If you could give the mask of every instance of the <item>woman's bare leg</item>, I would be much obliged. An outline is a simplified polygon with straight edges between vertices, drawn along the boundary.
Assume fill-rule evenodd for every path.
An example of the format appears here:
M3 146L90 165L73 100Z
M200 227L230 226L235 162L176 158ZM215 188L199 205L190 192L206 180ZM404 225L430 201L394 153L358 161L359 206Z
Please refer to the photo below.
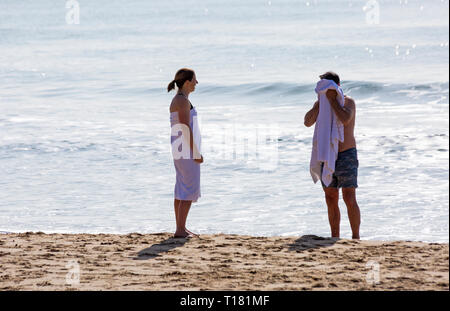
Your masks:
M175 207L176 221L177 228L176 229L175 236L180 237L185 237L189 236L190 233L186 230L186 222L187 218L192 202L193 201L179 201L178 208Z
M174 199L174 208L175 216L176 224L176 228L178 228L178 213L180 202L180 200L176 199Z

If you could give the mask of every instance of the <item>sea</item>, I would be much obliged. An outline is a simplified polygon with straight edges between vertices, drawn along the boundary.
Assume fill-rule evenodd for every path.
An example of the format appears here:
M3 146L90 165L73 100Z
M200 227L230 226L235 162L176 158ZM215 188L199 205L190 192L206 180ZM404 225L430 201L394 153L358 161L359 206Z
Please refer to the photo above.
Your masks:
M317 99L314 89L321 73L331 70L340 75L342 88L356 103L356 136L359 164L357 199L361 212L361 238L365 240L402 240L449 243L449 0L309 0L202 0L127 0L39 0L0 0L0 232L93 233L142 233L175 232L174 199L175 171L171 154L169 108L174 92L168 93L167 86L179 68L194 68L199 84L189 98L198 111L202 137L201 198L190 209L187 226L191 231L202 234L220 233L259 236L331 236L322 185L313 183L309 170L313 130L304 126L303 117ZM352 238L346 206L340 197L341 238Z

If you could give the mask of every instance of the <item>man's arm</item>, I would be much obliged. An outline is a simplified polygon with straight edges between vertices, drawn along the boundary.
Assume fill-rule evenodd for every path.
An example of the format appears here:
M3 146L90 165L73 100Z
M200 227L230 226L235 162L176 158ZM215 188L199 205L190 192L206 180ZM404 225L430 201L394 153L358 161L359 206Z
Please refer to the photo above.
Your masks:
M304 125L308 127L312 126L316 121L319 113L319 101L316 101L312 109L305 114L304 121Z
M326 95L329 101L332 108L336 114L339 120L345 125L346 125L353 119L355 111L355 105L354 101L350 98L346 98L344 106L342 107L337 100L337 91L331 89L327 91Z

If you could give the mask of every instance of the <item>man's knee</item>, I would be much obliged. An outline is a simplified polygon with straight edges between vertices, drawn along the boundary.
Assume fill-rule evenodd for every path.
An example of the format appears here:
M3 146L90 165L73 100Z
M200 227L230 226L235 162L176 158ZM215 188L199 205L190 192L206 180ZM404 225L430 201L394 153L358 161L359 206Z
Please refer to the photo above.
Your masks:
M355 189L353 188L343 188L342 192L344 202L348 205L352 205L356 204L356 198Z

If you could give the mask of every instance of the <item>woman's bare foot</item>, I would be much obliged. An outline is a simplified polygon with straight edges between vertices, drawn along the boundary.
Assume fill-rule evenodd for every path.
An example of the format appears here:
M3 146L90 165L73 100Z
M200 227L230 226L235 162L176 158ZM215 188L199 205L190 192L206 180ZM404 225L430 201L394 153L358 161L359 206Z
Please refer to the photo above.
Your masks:
M186 238L195 237L199 237L199 235L192 232L186 229L183 231L176 231L174 235L174 238Z
M176 231L173 237L176 238L185 238L189 236L190 234L188 232L184 231Z
M199 237L199 234L194 233L190 231L187 229L184 230L190 235L197 237Z

